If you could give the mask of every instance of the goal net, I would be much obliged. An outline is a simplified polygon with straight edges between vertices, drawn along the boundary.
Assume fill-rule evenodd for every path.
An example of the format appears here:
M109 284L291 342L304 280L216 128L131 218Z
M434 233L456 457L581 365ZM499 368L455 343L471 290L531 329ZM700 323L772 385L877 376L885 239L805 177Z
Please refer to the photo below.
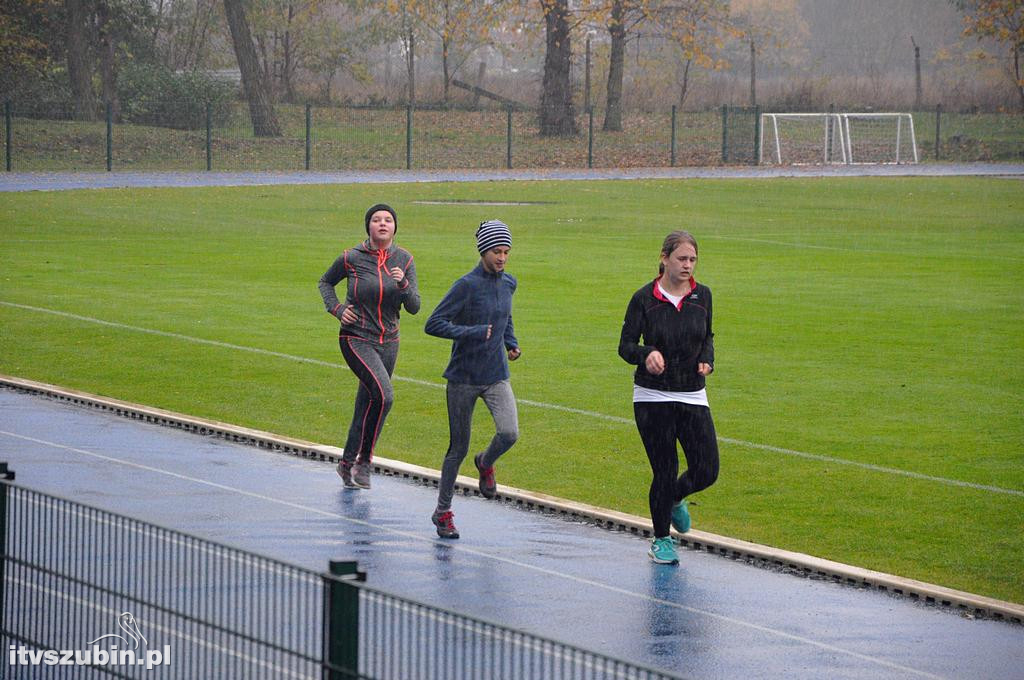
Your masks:
M912 116L908 113L764 113L762 117L762 130L759 160L762 164L893 164L918 162L918 154Z

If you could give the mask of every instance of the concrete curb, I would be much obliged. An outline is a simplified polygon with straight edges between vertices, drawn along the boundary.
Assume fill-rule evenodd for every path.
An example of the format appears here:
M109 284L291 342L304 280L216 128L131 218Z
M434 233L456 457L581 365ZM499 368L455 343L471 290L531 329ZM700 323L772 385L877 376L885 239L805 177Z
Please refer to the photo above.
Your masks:
M683 546L744 560L767 567L790 569L802 575L829 579L860 587L866 587L957 610L967 614L1024 624L1024 605L1003 601L803 554L761 545L697 530L692 530L684 534L674 534ZM341 460L342 448L294 439L270 433L140 405L16 377L0 375L1 386L164 426L172 427L292 455L335 463ZM498 499L526 509L547 512L567 519L590 522L606 528L649 537L651 532L649 519L512 487L499 485ZM376 472L436 486L440 478L439 471L399 461L376 457L372 464ZM477 479L459 475L456 489L467 495L478 493Z

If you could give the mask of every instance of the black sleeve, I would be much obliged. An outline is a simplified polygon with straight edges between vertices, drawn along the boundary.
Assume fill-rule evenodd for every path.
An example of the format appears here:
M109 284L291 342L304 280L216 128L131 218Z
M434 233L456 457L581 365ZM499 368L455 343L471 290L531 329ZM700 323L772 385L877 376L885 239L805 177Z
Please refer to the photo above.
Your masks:
M634 365L641 365L655 348L640 345L639 341L643 331L644 321L644 312L643 303L639 294L635 294L631 299L626 311L622 326L618 351L619 355L628 363Z
M707 322L706 320L706 334L704 340L698 359L698 363L706 363L714 367L714 354L712 320L712 297L710 289L707 289L706 296Z

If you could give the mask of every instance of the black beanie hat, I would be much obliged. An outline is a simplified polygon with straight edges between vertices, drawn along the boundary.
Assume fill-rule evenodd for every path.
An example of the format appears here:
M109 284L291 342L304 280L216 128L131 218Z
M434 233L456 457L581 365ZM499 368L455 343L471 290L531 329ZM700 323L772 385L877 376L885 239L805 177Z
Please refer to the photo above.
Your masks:
M381 203L371 206L367 211L365 217L365 228L368 235L369 233L369 226L372 215L379 211L386 211L392 215L395 226L395 231L397 234L398 221L397 216L394 210L386 204Z

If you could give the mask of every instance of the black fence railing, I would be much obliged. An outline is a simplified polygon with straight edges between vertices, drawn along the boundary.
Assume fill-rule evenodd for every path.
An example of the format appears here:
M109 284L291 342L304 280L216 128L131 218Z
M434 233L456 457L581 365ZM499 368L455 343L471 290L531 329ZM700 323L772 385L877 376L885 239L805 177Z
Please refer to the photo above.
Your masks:
M5 464L0 464L0 640L5 654L0 677L61 678L192 678L302 680L393 679L454 680L475 678L605 680L621 679L658 680L677 677L486 621L413 601L366 585L354 562L332 562L328 573L320 573L17 485Z
M324 107L279 105L275 107L276 135L255 134L249 107L242 102L153 112L138 121L106 104L87 120L67 105L9 101L4 104L5 161L7 171L98 170L339 171L392 169L613 168L757 164L762 131L758 114L771 110L730 106L708 111L627 112L617 129L606 129L604 110L594 108L571 113L576 133L564 136L544 136L539 133L539 111L518 109L473 111L446 109ZM913 113L920 161L1024 161L1024 117L1018 114L946 112L940 108Z

